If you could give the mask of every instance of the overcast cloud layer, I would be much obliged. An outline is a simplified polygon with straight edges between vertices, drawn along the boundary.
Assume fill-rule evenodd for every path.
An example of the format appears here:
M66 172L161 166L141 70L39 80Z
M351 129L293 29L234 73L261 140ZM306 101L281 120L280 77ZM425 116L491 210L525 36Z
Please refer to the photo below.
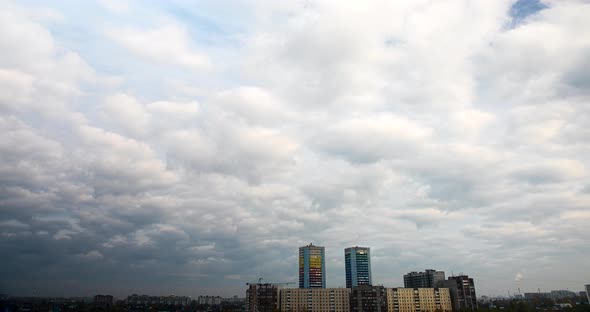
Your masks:
M557 289L581 290L590 280L590 8L588 1L479 0L435 1L306 1L101 1L0 1L0 292L16 295L168 294L189 295L244 295L245 283L263 277L268 281L297 281L297 247L312 242L326 247L328 287L344 286L343 248L356 245L372 247L373 282L387 286L403 286L403 273L431 268L474 276L479 295Z

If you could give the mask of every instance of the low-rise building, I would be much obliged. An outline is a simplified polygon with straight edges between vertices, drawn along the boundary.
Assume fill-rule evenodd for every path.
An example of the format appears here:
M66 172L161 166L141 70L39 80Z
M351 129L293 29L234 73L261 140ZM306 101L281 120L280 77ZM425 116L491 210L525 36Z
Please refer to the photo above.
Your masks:
M300 289L289 288L280 290L280 308L282 312L350 312L349 303L350 288L328 288Z
M388 288L386 291L388 312L413 312L436 311L451 312L452 310L450 293L448 288Z

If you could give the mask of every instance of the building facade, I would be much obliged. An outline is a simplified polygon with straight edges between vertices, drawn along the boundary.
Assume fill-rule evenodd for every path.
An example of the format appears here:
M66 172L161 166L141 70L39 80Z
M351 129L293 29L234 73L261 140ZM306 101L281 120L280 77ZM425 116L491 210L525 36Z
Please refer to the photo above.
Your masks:
M588 285L585 285L585 290L588 302L590 303L590 284L586 284Z
M445 273L442 271L438 271L431 269L426 269L425 272L411 272L405 275L404 276L404 288L433 288L438 287L441 282L445 280Z
M237 296L235 296L231 297L221 298L221 303L224 304L224 303L231 304L241 304L245 303L246 299L247 298L241 298Z
M386 292L388 312L424 312L428 311L432 312L436 311L451 312L452 308L450 293L449 289L445 288L388 288Z
M387 312L388 307L387 304L386 289L382 286L376 286L363 285L361 286L351 287L350 302L350 312Z
M344 288L331 288L293 289L280 289L280 306L282 312L350 312L349 301L350 289Z
M221 304L222 300L223 299L219 296L199 296L198 299L198 303L202 305L217 305Z
M326 288L325 256L325 247L317 246L310 244L299 248L299 288Z
M190 297L184 296L176 296L172 295L168 296L154 296L132 294L132 295L128 296L126 300L128 304L144 306L149 305L159 304L174 305L180 306L181 305L187 305L192 301Z
M276 312L279 308L279 286L272 284L267 283L263 284L250 284L246 292L246 312Z
M550 292L551 297L553 300L568 299L573 299L577 297L576 293L568 290L551 290L551 294Z
M345 267L346 287L350 288L363 285L372 285L371 269L370 252L370 248L366 247L356 247L345 248Z
M94 297L94 301L95 305L105 308L109 308L113 306L113 296L111 295L95 295Z
M462 309L475 310L478 308L475 288L473 278L470 278L466 275L460 275L458 276L452 276L448 278L448 280L443 283L444 287L448 287L451 293L451 301L453 305L453 310L457 311Z

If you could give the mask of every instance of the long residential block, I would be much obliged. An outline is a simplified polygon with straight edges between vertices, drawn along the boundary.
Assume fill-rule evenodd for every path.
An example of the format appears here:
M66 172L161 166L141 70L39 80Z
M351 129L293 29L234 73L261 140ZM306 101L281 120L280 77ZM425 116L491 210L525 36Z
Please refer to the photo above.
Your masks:
M452 309L450 293L448 288L387 288L386 291L388 312L431 312L438 311L451 312Z
M350 289L344 288L313 288L305 289L288 288L280 290L280 311L285 312L350 312L349 303Z

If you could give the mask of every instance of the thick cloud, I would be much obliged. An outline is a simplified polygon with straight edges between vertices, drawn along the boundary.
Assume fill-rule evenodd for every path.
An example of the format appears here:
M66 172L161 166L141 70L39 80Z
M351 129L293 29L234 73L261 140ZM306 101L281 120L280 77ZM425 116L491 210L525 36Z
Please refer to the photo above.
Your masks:
M179 1L161 5L105 1L75 10L56 2L52 8L27 7L12 3L0 4L0 248L2 252L0 290L11 294L73 295L151 293L243 295L244 283L261 278L277 281L296 281L298 246L311 242L327 246L328 286L344 286L343 248L355 245L372 246L374 282L400 287L404 272L433 268L475 276L479 294L504 294L506 289L578 289L588 282L579 272L588 271L590 186L589 155L590 122L588 58L590 49L590 5L584 1L507 1L442 1L372 2L343 6L337 1L290 3L255 1L245 4L200 3L198 7Z
M173 24L168 25L162 25L155 29L142 30L132 29L113 29L109 30L109 36L132 53L148 61L163 64L168 64L199 69L210 65L209 59L205 56L198 52L193 51L189 43L188 35L185 29Z

